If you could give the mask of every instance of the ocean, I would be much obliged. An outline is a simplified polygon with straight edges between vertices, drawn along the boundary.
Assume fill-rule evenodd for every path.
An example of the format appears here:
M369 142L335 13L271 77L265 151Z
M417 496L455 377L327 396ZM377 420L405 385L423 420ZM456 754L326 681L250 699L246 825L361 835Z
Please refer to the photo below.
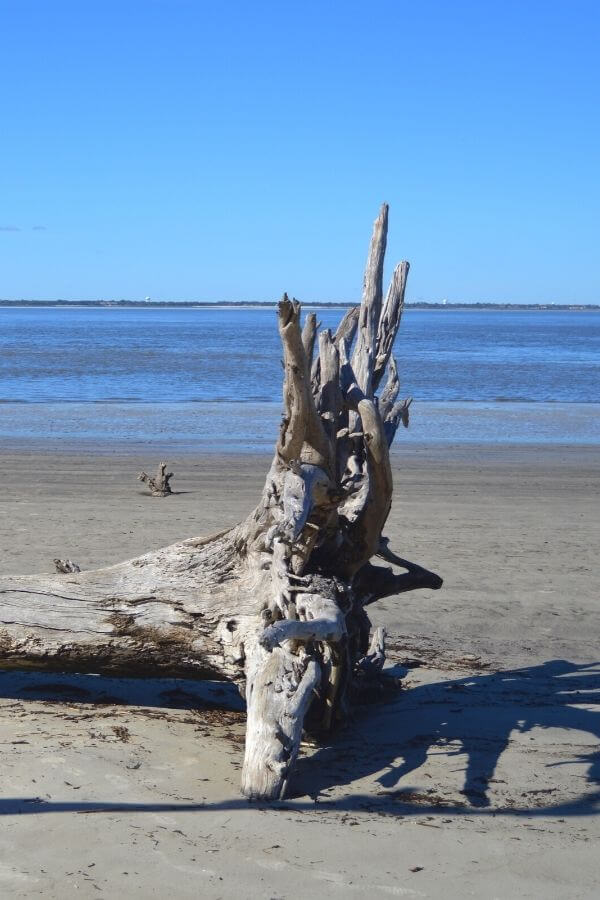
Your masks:
M0 307L0 442L3 447L140 447L151 444L180 451L261 451L273 447L281 411L281 353L275 310L260 308L128 308L75 306L50 308ZM411 428L398 435L397 441L467 443L600 443L600 311L526 310L406 310L395 347L404 395L413 397ZM335 328L344 310L315 309L322 327Z

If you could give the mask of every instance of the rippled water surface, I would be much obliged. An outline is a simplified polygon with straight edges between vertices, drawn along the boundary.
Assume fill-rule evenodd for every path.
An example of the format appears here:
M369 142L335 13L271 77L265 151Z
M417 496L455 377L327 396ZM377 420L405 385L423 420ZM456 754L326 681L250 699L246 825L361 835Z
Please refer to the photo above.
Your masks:
M195 404L205 407L204 415L231 420L228 439L241 442L249 427L259 431L277 419L281 394L281 352L274 309L149 309L60 307L62 308L0 308L0 422L2 438L46 428L41 422L55 422L57 406L76 404L79 412L62 416L74 435L91 436L106 419L105 436L138 439L141 433L168 428L164 405ZM506 422L515 422L514 431L541 440L567 439L569 427L575 440L597 440L597 416L593 406L600 398L600 311L406 310L396 347L404 394L415 396L415 411L438 408L439 426L429 430L430 439L446 439L447 428L474 440L505 439ZM335 328L343 310L318 310L321 326ZM114 414L87 409L85 405L114 404ZM570 404L571 425L552 406ZM171 414L172 437L185 439ZM13 405L34 404L37 409L19 413ZM227 416L214 401L235 406Z

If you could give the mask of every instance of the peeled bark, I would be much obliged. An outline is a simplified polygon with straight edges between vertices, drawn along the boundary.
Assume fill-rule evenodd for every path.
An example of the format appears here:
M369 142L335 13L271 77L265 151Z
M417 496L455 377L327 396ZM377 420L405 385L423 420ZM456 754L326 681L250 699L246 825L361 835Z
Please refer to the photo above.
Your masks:
M277 310L284 362L284 414L274 456L258 506L246 520L219 534L188 540L105 569L56 575L16 576L0 582L0 646L2 667L225 679L235 681L246 695L248 716L242 790L248 798L275 799L283 797L305 728L318 735L344 720L354 680L384 665L383 630L378 631L370 645L370 623L364 607L380 598L416 588L439 589L440 577L393 554L381 534L391 507L393 483L388 449L399 421L407 421L408 402L398 404L399 380L391 350L400 321L408 264L397 267L383 309L381 284L387 229L386 205L375 224L361 306L347 313L334 337L328 330L318 335L318 357L312 362L318 325L312 316L301 330L299 304L284 297ZM166 465L161 462L154 485L169 493ZM378 555L405 571L401 574L370 562ZM374 394L387 368L389 375L381 400ZM356 331L358 335L351 363L349 357Z

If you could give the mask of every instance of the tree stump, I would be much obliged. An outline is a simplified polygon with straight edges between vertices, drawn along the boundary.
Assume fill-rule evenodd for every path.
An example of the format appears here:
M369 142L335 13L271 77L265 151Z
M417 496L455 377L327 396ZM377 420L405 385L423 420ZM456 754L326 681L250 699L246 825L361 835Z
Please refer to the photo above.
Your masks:
M169 495L172 491L169 483L174 473L166 473L167 462L159 462L156 475L153 477L142 471L138 476L138 480L147 484L150 491L153 496L162 497Z
M78 564L69 559L65 559L55 558L54 563L56 571L63 574L79 573L81 570Z
M63 575L15 576L0 583L0 644L3 666L53 670L228 679L238 683L247 700L247 729L241 791L249 798L271 800L283 797L305 727L318 735L331 729L346 717L353 683L368 669L384 665L383 631L377 631L371 644L367 606L381 598L418 588L438 589L440 577L392 553L382 533L393 498L389 449L401 421L407 426L409 401L398 401L400 383L392 349L401 318L409 263L403 262L396 267L384 301L382 279L389 207L383 206L375 224L366 268L361 306L347 312L335 334L326 329L318 335L318 353L313 361L318 326L313 315L301 330L300 304L284 295L277 311L284 363L283 418L271 466L257 508L241 523L210 537L190 539L105 569ZM404 572L371 563L379 556ZM143 479L158 486L167 466L161 462L157 479ZM387 371L387 380L380 396L376 395Z

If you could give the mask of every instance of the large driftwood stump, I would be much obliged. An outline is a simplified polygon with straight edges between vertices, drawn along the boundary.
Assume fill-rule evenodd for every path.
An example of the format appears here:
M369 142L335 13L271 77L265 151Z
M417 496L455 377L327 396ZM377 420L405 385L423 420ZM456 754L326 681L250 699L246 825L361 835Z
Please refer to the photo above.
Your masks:
M108 568L69 574L11 577L0 584L0 649L3 667L32 667L51 670L228 679L238 682L247 699L247 730L241 789L248 798L274 799L283 797L304 729L324 733L345 717L353 682L384 663L383 630L377 630L372 641L366 607L379 599L413 589L441 587L440 577L393 554L382 534L393 498L389 448L400 422L408 423L408 401L398 401L399 381L392 350L402 313L408 263L397 266L384 301L381 287L389 207L383 206L375 224L366 270L361 306L347 312L335 334L326 329L317 336L317 320L311 315L301 330L299 303L284 297L277 311L284 363L284 414L275 452L259 504L246 520L216 535L188 540ZM371 563L378 556L404 571ZM377 392L387 371L387 380L379 398Z

